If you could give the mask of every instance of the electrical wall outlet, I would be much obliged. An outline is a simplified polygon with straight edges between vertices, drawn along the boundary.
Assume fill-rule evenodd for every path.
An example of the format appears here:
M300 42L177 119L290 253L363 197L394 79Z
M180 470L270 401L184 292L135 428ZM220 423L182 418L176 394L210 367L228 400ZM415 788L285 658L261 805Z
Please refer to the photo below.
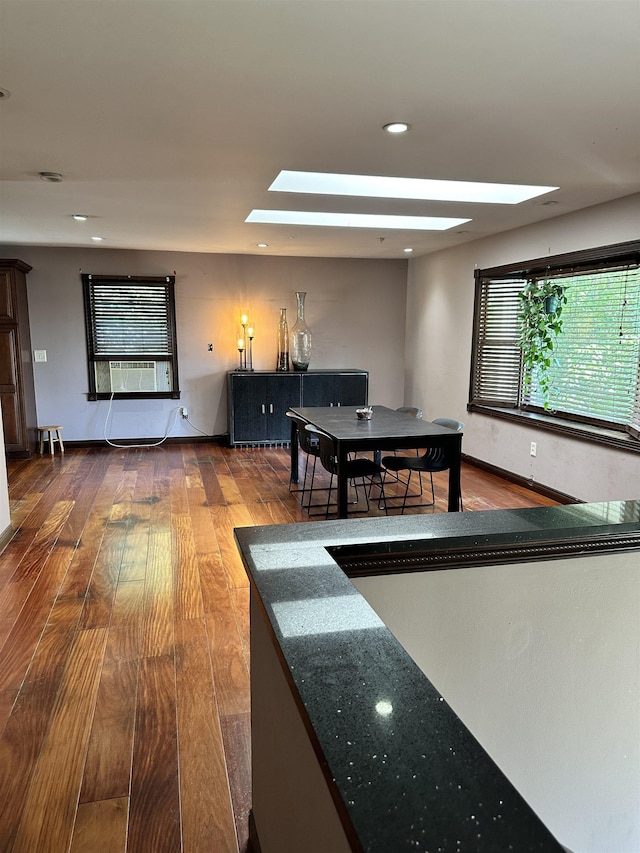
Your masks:
M47 354L46 350L34 350L34 362L47 362Z
M537 456L537 443L535 442L531 442L530 447L530 454L533 458Z
M182 406L180 410L183 418L188 418L188 410L186 406Z

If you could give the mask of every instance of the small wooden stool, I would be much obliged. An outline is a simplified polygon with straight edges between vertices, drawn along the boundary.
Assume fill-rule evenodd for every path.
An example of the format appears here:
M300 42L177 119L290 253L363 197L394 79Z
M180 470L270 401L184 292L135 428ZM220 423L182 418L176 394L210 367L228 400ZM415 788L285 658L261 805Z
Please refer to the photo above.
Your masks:
M43 425L37 427L39 443L39 453L42 454L45 440L48 440L50 454L54 455L54 441L59 443L61 453L64 454L64 446L61 435L62 425Z

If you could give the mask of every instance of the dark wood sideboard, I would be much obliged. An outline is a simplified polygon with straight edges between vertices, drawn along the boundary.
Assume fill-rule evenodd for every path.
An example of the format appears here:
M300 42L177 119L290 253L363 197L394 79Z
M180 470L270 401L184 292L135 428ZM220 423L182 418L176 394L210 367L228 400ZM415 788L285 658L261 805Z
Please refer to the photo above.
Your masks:
M291 407L308 406L365 406L368 401L368 372L356 369L338 370L316 370L301 372L256 371L250 372L232 371L228 372L228 414L229 442L231 446L263 444L281 444L290 442L291 426L285 412Z

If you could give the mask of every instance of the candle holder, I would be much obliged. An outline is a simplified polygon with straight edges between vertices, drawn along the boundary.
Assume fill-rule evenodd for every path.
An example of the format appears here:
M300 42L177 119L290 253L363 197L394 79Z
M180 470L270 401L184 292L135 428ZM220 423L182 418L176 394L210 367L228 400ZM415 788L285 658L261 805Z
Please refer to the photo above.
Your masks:
M254 336L252 327L248 329L249 351L248 362L248 366L246 366L247 371L253 371L252 354L252 344Z
M252 344L254 336L254 331L252 327L248 327L248 316L243 314L241 318L242 335L238 340L239 364L235 371L241 372L253 372L252 355ZM247 348L249 355L247 362ZM248 341L248 349L247 346L247 339Z

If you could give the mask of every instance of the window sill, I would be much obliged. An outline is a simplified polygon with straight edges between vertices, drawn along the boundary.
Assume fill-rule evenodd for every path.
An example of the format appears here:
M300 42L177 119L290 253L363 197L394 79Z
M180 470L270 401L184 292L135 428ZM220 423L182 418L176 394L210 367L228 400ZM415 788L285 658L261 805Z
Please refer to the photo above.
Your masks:
M180 391L163 391L161 392L136 392L116 393L88 392L87 397L88 401L108 400L145 399L180 399Z
M467 404L467 410L475 413L507 420L562 434L572 438L610 447L629 452L640 453L640 441L632 436L624 432L575 422L570 420L532 412L525 412L515 409L507 409L475 404Z

